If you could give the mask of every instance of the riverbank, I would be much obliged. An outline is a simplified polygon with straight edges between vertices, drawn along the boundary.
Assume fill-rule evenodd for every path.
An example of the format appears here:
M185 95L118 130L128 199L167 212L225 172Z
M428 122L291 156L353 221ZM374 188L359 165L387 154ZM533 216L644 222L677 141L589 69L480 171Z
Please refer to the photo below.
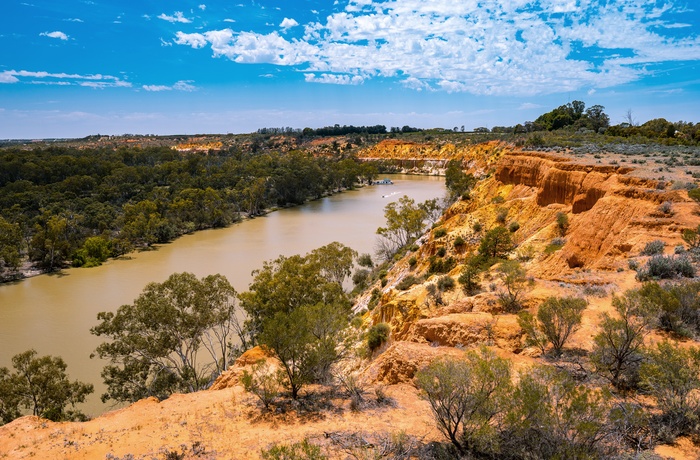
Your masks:
M42 268L26 259L22 263L17 272L4 276L4 273L0 273L0 287L5 284L15 283L30 278L41 275L54 274L60 274L63 270L75 268L83 268L88 269L98 267L99 265L88 267L75 267L65 261L64 265L59 268L51 270ZM243 222L262 217L269 214L284 209L288 209L303 206L315 201L365 187L380 184L370 184L362 183L352 188L342 188L332 192L324 192L321 197L307 199L303 204L289 204L285 206L276 206L263 209L260 213L253 215L245 213L239 213L236 220L225 226L220 228L229 228ZM163 243L157 243L136 248L124 254L108 258L105 262L112 260L129 260L131 254L158 250L162 246L170 244L185 236L195 234L199 232L211 230L216 228L210 227L183 233L170 241Z

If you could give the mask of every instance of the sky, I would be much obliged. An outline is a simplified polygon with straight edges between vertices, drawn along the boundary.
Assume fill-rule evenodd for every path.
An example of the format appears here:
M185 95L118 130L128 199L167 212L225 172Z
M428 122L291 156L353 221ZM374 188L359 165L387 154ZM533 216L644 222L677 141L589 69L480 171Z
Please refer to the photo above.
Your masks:
M337 124L403 126L434 128L509 126L536 119L539 115L574 100L603 105L613 124L624 122L629 112L638 123L654 118L700 122L700 2L696 0L248 0L125 0L3 0L0 18L0 139L83 137L87 135L245 133L264 127L315 128Z

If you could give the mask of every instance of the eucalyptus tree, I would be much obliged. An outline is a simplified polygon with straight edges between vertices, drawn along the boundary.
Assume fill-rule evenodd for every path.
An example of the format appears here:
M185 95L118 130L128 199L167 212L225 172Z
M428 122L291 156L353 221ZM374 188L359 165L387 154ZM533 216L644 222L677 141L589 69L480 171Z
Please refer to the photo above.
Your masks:
M232 360L233 340L242 333L238 320L237 293L223 275L211 275L198 280L192 273L175 273L162 283L149 283L133 304L122 305L116 312L102 312L98 314L99 324L91 329L92 334L110 339L97 347L96 355L110 362L101 372L108 389L102 400L133 401L149 396L164 398L175 392L190 392L207 388Z

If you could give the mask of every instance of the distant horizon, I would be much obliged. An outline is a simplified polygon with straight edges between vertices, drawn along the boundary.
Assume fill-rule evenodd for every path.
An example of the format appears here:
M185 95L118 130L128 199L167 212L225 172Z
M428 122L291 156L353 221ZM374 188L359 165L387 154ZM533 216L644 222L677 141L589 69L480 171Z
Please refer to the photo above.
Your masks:
M343 124L335 123L323 126L313 126L295 127L286 125L284 126L261 126L251 131L241 132L220 132L164 133L159 134L155 133L93 133L82 136L73 137L71 136L33 137L19 138L0 138L0 142L62 140L80 140L95 136L106 137L133 137L137 136L142 137L176 137L219 136L257 134L259 130L273 128L290 128L296 131L301 131L305 128L318 129L320 128L331 127L337 124L343 127ZM486 126L475 126L468 129L465 125L465 130L461 132L461 125L457 131L454 131L454 127L427 127L413 126L420 132L427 132L435 130L441 130L466 134L474 134L476 129L481 128ZM402 127L408 125L388 125L384 123L368 124L363 124L351 125L347 124L344 126L370 126L381 125L387 128L387 135L392 134L389 130L393 127ZM641 121L635 120L639 126L650 120L659 118L663 118L672 123L680 121L700 123L700 121L688 120L674 120L663 116L659 116L647 120ZM518 124L523 124L523 121L510 125L496 124L492 127L512 127ZM611 123L611 125L625 123L624 120L617 123ZM329 135L325 137L333 137L333 135Z
M537 116L574 100L604 106L612 124L620 124L630 109L639 123L655 118L700 122L700 14L685 0L467 0L459 3L446 0L282 0L229 2L177 0L166 5L128 2L47 0L7 0L0 24L0 139L81 138L98 133L106 135L192 133L249 133L266 126L321 127L335 125L366 125L489 128L533 121Z

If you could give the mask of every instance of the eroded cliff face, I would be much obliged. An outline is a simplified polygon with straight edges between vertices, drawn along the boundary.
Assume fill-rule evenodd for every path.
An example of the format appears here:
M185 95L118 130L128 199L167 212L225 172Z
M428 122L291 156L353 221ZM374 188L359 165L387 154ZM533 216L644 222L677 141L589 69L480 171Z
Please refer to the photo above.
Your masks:
M469 255L475 252L485 231L498 225L513 227L512 236L517 248L512 257L520 260L534 282L534 288L528 293L525 305L533 308L549 295L583 295L586 289L596 288L604 297L633 286L635 272L629 269L628 259L638 257L644 246L653 239L666 242L667 253L672 253L674 246L682 244L681 231L685 228L696 228L700 220L696 203L689 199L684 190L666 191L664 183L636 177L632 167L578 163L575 158L525 151L496 142L458 150L464 167L481 179L468 200L459 201L449 208L438 225L447 234L438 237L434 231L423 236L419 250L405 256L389 274L384 288L379 303L368 315L370 323L387 322L392 328L391 360L399 360L400 342L412 343L405 348L407 356L417 356L421 348L453 349L484 345L491 346L517 360L527 360L534 351L527 348L515 315L502 312L496 297L503 284L493 272L484 274L481 293L471 296L465 294L456 282L454 289L434 295L439 275L427 275L429 260L443 247L455 261L455 267L446 275L456 281ZM383 375L374 364L367 376L378 381L410 381L412 373L391 371L392 378ZM408 275L426 277L424 282L404 291L398 290L396 285ZM581 348L589 348L595 327L590 327L579 338ZM567 216L568 227L563 234L557 224L557 216L560 212ZM595 323L600 312L592 309L586 322ZM559 248L550 246L555 237L565 244ZM411 155L411 146L401 146L403 154ZM412 268L407 262L413 256L419 261ZM458 237L465 243L458 248L453 244ZM413 367L408 363L397 367L405 370ZM360 310L365 304L361 298L357 305ZM600 308L609 308L609 302Z
M547 261L547 267L534 267L541 277L552 277L559 273L569 273L566 269L617 269L621 260L639 251L644 244L653 239L662 239L671 247L682 243L680 231L684 228L691 228L697 219L693 215L694 204L683 191L665 191L663 183L636 178L630 175L635 169L627 167L579 165L565 159L524 152L511 152L500 159L494 176L495 180L505 185L522 185L531 188L534 195L534 201L539 208L549 208L561 205L559 212L565 212L569 215L570 227L565 236L567 242L561 250ZM664 212L659 210L661 203L669 203L670 211ZM533 207L532 212L537 213L541 210Z

